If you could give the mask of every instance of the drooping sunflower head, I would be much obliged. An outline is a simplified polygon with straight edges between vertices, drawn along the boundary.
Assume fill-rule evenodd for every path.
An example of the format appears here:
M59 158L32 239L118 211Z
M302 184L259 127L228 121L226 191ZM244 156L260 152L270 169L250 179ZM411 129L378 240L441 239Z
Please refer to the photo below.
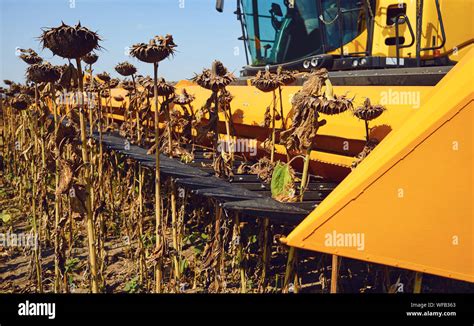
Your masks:
M26 110L31 102L31 100L29 96L25 94L21 94L12 99L11 104L12 107L18 110Z
M103 88L100 93L101 97L105 98L109 98L110 97L110 93L108 89L104 88Z
M212 63L211 69L204 69L201 74L195 76L192 80L202 87L214 91L218 91L224 88L228 85L235 80L235 76L230 72L227 69L220 61L216 60Z
M124 97L121 95L116 95L112 97L115 99L113 100L120 102L124 101Z
M100 80L106 83L110 82L111 78L109 74L107 72L103 72L96 75L96 77Z
M380 116L386 109L383 105L372 105L369 98L366 98L363 105L353 110L353 114L358 118L365 121L370 121Z
M25 94L31 97L34 97L35 95L35 88L33 86L29 85L22 85L20 89L20 93L23 94Z
M285 85L289 85L296 81L296 72L293 71L283 70L281 66L278 66L276 76L277 80L281 82L281 84Z
M132 82L128 80L125 80L120 83L120 87L124 89L128 92L130 92L134 91L134 86Z
M157 91L158 91L157 95L162 96L169 96L173 95L175 91L175 87L169 83L166 82L164 78L159 78L158 80L157 87Z
M40 83L43 82L47 83L51 82L55 82L60 79L61 75L61 68L57 66L54 66L47 62L40 63L34 64L29 66L26 74L28 79L36 83Z
M110 78L109 84L110 88L114 88L118 86L120 84L120 80L116 78L112 78L111 80Z
M326 98L322 100L321 105L319 105L317 111L324 114L329 115L334 115L339 114L348 110L353 110L353 99L349 98L345 95L334 95L333 97L328 99Z
M132 64L128 62L124 62L117 64L115 67L115 69L120 75L125 76L130 76L136 74L137 70L135 66Z
M82 57L82 61L83 61L87 64L91 65L95 63L98 59L98 55L92 52L89 53Z
M273 74L268 70L266 70L263 74L262 71L258 71L255 77L250 83L258 89L264 92L269 92L273 91L283 84L277 77L277 75Z
M80 58L92 51L100 48L99 44L100 38L97 33L91 31L85 27L81 27L80 21L76 26L70 26L63 23L59 27L47 28L43 29L43 33L40 37L40 40L44 48L50 49L54 55L69 59Z
M20 53L21 53L19 56L24 62L30 65L40 63L44 60L35 52L35 51L30 48L28 49L19 49Z
M173 40L172 35L168 34L165 36L155 36L155 38L151 39L148 44L144 43L139 43L132 45L130 51L130 55L136 58L141 61L149 63L156 63L161 61L174 54L176 45Z

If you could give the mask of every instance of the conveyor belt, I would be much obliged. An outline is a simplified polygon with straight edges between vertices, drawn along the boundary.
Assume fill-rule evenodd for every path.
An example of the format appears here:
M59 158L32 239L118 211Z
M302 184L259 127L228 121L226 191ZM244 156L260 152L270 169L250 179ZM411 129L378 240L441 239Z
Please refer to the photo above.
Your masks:
M160 154L160 172L165 176L173 178L177 185L184 187L194 194L201 196L215 199L225 209L229 211L236 211L254 217L275 219L288 224L297 224L313 210L336 185L335 183L322 182L319 178L312 177L302 202L294 203L281 203L271 198L270 186L262 182L256 175L248 174L237 174L229 181L221 179L215 176L211 167L212 159L206 159L203 150L197 150L194 161L189 164L184 163ZM149 155L146 149L129 143L117 133L103 133L102 142L107 149L113 150L136 161L143 166L151 169L155 169L155 154ZM99 134L94 132L93 138L99 142ZM243 162L237 160L234 164L235 168Z

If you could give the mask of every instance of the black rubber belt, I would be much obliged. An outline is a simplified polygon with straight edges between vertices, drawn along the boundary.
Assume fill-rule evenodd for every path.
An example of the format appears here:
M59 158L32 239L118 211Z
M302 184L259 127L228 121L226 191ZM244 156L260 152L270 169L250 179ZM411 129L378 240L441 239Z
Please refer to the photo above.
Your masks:
M162 174L173 178L177 184L191 190L192 193L202 196L216 199L224 209L228 210L237 211L254 217L276 219L283 223L296 224L309 214L318 202L290 203L282 203L275 200L258 192L249 190L244 187L238 185L240 176L236 175L233 182L229 182L219 178L210 173L205 171L209 169L190 166L161 154L160 157L160 171ZM102 143L107 148L118 152L136 161L140 164L151 169L155 169L155 158L154 154L147 154L147 150L136 145L127 143L127 140L115 132L115 133L102 133ZM246 176L245 178L256 182L259 178ZM94 132L93 136L95 140L99 141L99 134Z

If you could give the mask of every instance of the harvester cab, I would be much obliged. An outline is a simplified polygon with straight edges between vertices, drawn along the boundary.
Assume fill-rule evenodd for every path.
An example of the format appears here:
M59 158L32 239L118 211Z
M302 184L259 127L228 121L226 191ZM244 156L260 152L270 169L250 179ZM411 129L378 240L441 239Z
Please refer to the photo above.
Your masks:
M344 70L453 65L460 57L453 59L449 57L473 42L471 32L455 24L466 15L455 1L423 1L365 0L361 1L341 0L278 0L274 2L253 0L238 0L235 13L241 24L242 35L240 39L244 42L247 64L241 72L242 76L254 76L257 71L268 68L273 72L280 64L284 69L304 71L321 68L325 68L330 71ZM217 10L223 10L223 1L218 1ZM448 39L446 31L450 31Z

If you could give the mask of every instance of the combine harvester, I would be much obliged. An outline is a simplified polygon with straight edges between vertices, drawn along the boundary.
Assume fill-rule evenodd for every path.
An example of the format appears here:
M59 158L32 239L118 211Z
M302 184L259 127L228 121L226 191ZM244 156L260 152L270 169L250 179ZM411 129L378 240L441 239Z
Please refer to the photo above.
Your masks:
M237 15L242 25L243 37L252 64L243 68L242 76L252 76L265 65L273 72L280 64L286 69L305 71L326 67L337 92L364 96L387 106L387 112L377 119L369 136L381 142L353 172L349 173L352 159L364 146L364 134L359 121L347 114L328 117L328 124L320 129L312 156L311 172L341 182L283 242L292 247L332 254L333 260L331 292L337 292L338 256L346 257L416 271L414 290L420 292L422 272L474 283L473 205L473 145L474 32L471 20L465 15L473 10L473 1L323 1L311 0L275 2L237 1ZM244 114L244 125L254 125L269 99L246 87L238 86L230 88ZM363 235L365 240L364 251L344 242L340 247L327 241L329 237ZM289 99L299 89L295 87L284 87L284 98ZM245 109L245 103L250 103L251 109ZM460 21L468 22L465 27Z
M328 123L319 129L310 156L309 173L324 179L313 183L323 189L327 184L329 189L324 195L304 199L302 203L269 203L246 193L224 203L222 207L262 218L299 216L304 219L282 242L291 247L289 260L295 259L295 248L332 254L331 292L337 292L337 279L340 256L415 271L414 292L420 291L423 272L463 281L474 282L473 249L473 138L472 133L473 113L474 33L471 18L473 1L399 1L381 0L349 1L295 0L275 1L239 0L235 12L242 28L247 64L241 72L241 77L226 89L234 96L232 121L239 139L254 139L261 145L269 133L269 128L261 126L262 117L272 100L272 93L264 93L251 86L251 79L260 71L276 72L279 67L300 72L294 85L282 87L283 119L277 121L277 134L292 122L291 99L300 89L305 80L305 73L326 67L336 93L355 97L356 106L361 105L366 97L386 107L386 112L372 122L367 133L362 121L347 113L325 117ZM176 87L195 95L194 108L200 108L212 93L187 80L177 82ZM369 140L379 144L355 169L351 168L356 156L363 151ZM233 183L252 191L254 185L244 178L236 178ZM357 236L364 239L363 251L346 242ZM276 159L285 161L287 152L283 145L276 147ZM294 167L299 171L302 167L301 160L295 160ZM216 10L223 11L223 1L217 1ZM225 124L220 122L220 133L225 134ZM208 195L226 197L210 191Z

